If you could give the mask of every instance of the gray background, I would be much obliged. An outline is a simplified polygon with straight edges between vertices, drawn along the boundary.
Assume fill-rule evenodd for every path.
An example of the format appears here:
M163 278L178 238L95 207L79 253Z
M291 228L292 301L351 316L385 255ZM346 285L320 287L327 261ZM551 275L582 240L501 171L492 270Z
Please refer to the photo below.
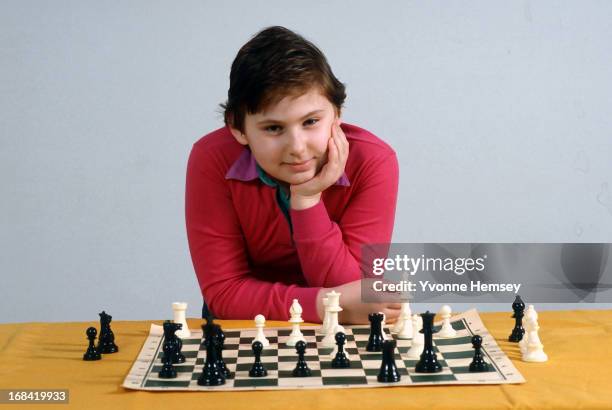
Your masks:
M187 158L193 141L222 124L217 105L226 98L230 65L239 47L261 28L279 23L310 38L325 52L337 76L348 86L345 120L369 129L390 143L397 151L401 168L400 191L394 237L396 242L612 242L612 42L612 2L600 1L450 1L389 2L373 8L371 1L349 2L308 1L288 6L286 1L183 2L5 1L1 2L0 25L0 314L1 322L94 320L103 308L117 320L170 318L170 303L179 299L190 303L189 316L198 316L201 298L189 254L184 225L184 179ZM500 306L477 306L482 310Z

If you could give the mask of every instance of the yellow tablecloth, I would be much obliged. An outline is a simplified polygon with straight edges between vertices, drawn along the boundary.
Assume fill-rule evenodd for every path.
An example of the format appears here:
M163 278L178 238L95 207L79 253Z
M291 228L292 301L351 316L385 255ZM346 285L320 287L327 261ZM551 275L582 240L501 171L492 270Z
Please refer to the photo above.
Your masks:
M57 404L57 408L69 407L86 409L109 408L156 408L177 409L188 408L243 409L266 408L327 408L336 410L417 408L456 409L528 408L541 409L612 408L612 310L599 311L539 311L540 336L550 360L545 363L526 363L521 361L518 345L506 341L513 325L510 313L480 313L485 325L528 382L520 385L407 387L356 389L232 392L147 392L126 390L120 386L133 363L149 331L150 321L113 321L112 326L120 351L95 362L86 362L81 359L87 345L85 331L88 326L100 327L98 322L39 323L0 324L0 389L70 389L70 403L66 405ZM251 321L218 321L225 328L252 327ZM189 326L196 329L201 323L200 319L189 319ZM286 323L269 321L268 326L284 326ZM2 407L21 408L25 406L9 404Z

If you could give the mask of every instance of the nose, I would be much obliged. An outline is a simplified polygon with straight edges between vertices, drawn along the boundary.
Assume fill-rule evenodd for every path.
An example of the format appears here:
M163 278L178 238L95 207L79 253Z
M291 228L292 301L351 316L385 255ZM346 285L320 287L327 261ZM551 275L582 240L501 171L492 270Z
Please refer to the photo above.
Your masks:
M288 140L287 144L288 152L290 155L298 158L302 158L306 150L306 135L298 130L294 130L288 134Z

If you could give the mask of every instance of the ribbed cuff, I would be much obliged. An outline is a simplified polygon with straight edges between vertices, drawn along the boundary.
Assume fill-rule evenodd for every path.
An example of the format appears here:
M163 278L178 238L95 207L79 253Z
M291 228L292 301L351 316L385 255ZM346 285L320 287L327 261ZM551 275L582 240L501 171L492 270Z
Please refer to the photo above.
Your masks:
M303 309L302 316L305 322L316 323L321 323L321 319L319 318L316 306L316 298L318 293L321 288L312 288L294 287L288 291L289 305L286 310L288 311L292 303L293 299L297 299Z
M294 240L312 240L322 237L332 229L332 223L323 202L319 201L315 206L301 210L297 210L291 209L290 211L293 228L293 236Z

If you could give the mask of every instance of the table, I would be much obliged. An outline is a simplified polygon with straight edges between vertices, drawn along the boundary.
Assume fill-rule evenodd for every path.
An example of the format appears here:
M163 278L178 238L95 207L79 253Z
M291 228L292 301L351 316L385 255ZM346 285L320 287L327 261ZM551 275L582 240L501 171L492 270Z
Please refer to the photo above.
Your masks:
M162 321L113 321L112 326L120 351L95 362L84 362L81 357L87 346L85 331L89 325L99 328L98 322L35 323L0 324L0 389L70 389L69 405L57 404L57 408L187 408L229 408L246 409L261 408L356 409L443 408L456 409L531 408L541 409L612 408L612 310L583 310L579 311L539 311L540 336L549 357L548 363L526 363L521 361L517 344L506 342L513 325L510 312L480 314L486 326L528 382L521 385L403 387L375 389L350 389L228 392L148 392L125 390L121 385L148 334L150 323L162 324ZM225 328L252 327L252 321L217 321ZM196 328L203 322L199 319L188 319L189 327ZM287 326L284 322L267 321L268 326ZM18 406L0 404L0 407L25 408Z

